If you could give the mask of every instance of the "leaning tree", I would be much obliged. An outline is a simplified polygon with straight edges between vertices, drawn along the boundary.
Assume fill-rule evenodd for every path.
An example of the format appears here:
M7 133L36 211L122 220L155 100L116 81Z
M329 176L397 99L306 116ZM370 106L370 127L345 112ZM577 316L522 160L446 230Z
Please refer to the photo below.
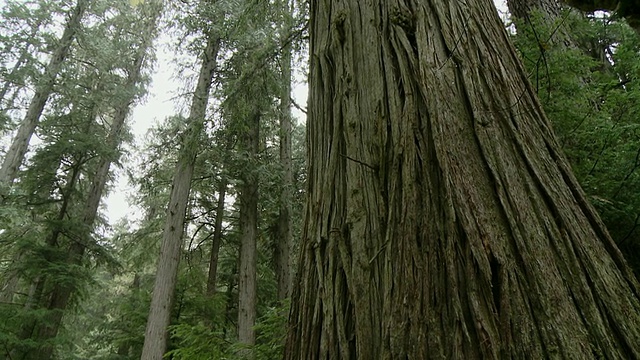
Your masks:
M311 65L308 122L309 167L307 208L298 278L295 282L285 359L423 359L528 358L615 359L640 358L640 306L638 284L575 179L505 31L491 0L446 1L442 0L310 0Z

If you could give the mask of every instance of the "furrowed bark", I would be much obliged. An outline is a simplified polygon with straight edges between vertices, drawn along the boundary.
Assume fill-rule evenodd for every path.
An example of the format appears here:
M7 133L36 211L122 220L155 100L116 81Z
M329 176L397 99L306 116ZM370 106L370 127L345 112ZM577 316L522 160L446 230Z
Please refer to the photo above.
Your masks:
M640 358L640 305L637 282L573 176L491 0L456 2L438 0L346 1L311 0L311 56L308 133L309 176L307 206L298 275L294 289L285 359L431 359L526 358L619 359Z

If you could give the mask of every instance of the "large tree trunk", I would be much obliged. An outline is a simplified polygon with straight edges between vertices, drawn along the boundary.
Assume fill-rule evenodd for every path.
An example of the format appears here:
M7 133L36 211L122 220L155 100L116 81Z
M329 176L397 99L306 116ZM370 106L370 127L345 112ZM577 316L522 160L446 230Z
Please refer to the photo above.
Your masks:
M282 84L282 92L280 96L280 125L279 133L280 141L279 158L282 169L282 185L280 197L275 248L275 264L277 283L277 296L280 301L290 296L291 282L291 264L290 260L291 238L291 210L293 181L292 158L292 130L291 97L292 69L291 71L291 44L287 43L282 48L281 68ZM292 22L289 10L284 16L289 20L285 22L285 29L289 29Z
M59 43L50 60L28 108L27 112L21 124L3 161L0 171L0 186L8 186L12 184L27 151L30 140L36 128L45 105L52 91L56 78L69 51L69 49L81 24L81 20L88 6L88 0L78 0L75 8L71 13Z
M349 1L311 0L311 64L308 133L309 149L309 188L301 258L294 292L285 359L429 359L524 358L619 359L640 358L640 306L637 283L573 176L490 0L449 1L437 0Z
M257 291L256 275L257 267L257 239L258 217L258 181L256 168L256 161L259 150L259 130L261 114L257 112L248 119L246 131L241 137L241 149L247 153L247 161L241 174L241 183L238 197L240 202L239 217L239 227L241 234L240 262L238 291L239 295L238 312L238 339L241 344L250 345L255 344L255 330Z
M167 334L178 271L186 211L194 168L204 124L206 112L213 75L217 66L216 60L219 48L220 39L214 34L208 34L207 44L202 57L202 64L191 104L187 129L182 136L178 159L175 170L163 233L162 242L146 330L142 356L143 360L161 360L166 348Z

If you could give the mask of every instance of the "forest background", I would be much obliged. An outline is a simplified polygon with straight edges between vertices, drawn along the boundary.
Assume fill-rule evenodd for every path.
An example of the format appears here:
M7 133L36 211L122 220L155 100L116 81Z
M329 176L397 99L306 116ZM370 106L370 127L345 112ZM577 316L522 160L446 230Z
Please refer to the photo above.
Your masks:
M247 358L273 359L282 357L289 299L304 211L306 164L303 99L291 93L307 72L307 3L286 1L190 1L170 2L11 0L3 2L0 17L0 124L3 166L0 175L0 321L0 359L139 359L145 349L154 289L161 245L177 227L168 224L178 180L175 173L187 174L187 197L183 196L186 223L178 233L179 255L174 257L176 276L166 290L174 300L167 317L169 337L163 346L173 359ZM521 5L527 1L509 1L504 21L577 178L636 274L640 273L640 133L638 116L640 112L640 41L636 32L613 12L582 13L556 4L552 12ZM124 192L115 179L126 176L129 200L141 214L126 213L118 206L106 206L109 194ZM149 88L158 66L171 64L178 88ZM144 121L159 119L140 139L130 128L131 117ZM143 104L150 98L149 91L174 108Z

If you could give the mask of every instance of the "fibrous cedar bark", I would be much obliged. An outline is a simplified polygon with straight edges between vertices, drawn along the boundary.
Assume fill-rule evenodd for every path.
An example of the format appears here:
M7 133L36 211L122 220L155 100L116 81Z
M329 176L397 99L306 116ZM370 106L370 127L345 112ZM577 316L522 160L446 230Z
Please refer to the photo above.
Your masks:
M141 360L157 360L162 359L166 348L167 334L178 271L186 211L195 163L199 148L201 134L203 130L207 106L214 73L217 66L217 56L219 49L220 39L215 33L208 33L207 44L202 55L202 62L196 86L191 103L186 132L182 135L177 164L175 169L163 233L162 241L146 330Z
M67 56L72 43L81 24L81 20L89 4L88 0L78 0L75 7L71 12L63 33L55 50L36 89L35 93L30 103L24 118L21 123L6 154L0 169L0 186L8 186L12 184L27 151L30 140L36 128L45 105L53 89L56 78Z
M285 359L357 359L598 358L624 359L640 357L640 304L636 281L573 176L524 71L490 0L449 1L439 0L342 1L311 0L311 60L308 131L309 170L307 208L297 280L294 287Z

